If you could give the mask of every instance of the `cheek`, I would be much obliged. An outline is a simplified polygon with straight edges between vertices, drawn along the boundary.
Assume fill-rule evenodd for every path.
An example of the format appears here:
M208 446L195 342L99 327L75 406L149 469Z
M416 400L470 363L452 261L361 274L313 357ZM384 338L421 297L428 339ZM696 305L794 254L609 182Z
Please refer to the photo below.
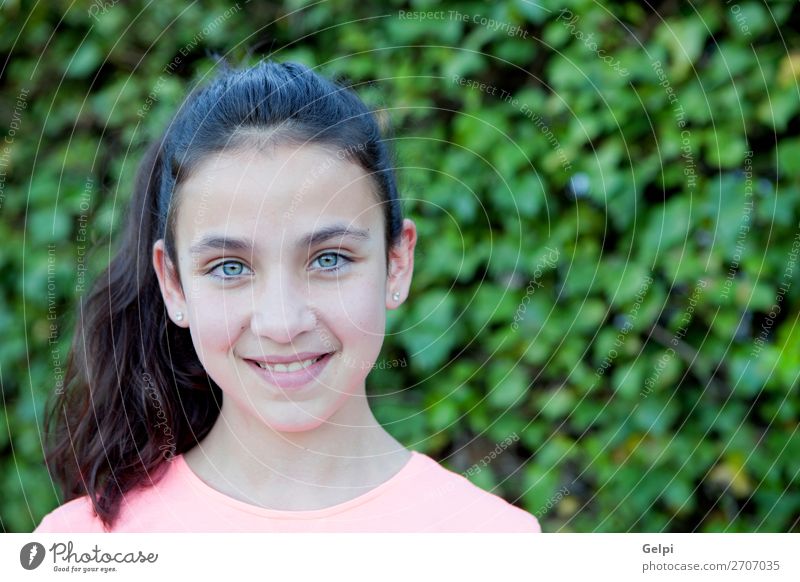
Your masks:
M353 285L345 298L343 289L342 297L337 299L336 320L328 319L326 323L340 340L343 348L341 373L348 378L343 381L343 385L360 386L379 356L383 345L386 320L385 305L381 289L369 284L365 283L360 285Z
M353 339L361 339L367 342L382 342L386 317L384 301L382 290L372 283L364 281L357 281L346 290L342 289L337 299L337 326L343 333L347 333Z
M202 346L202 349L216 351L227 348L233 344L242 333L243 327L247 324L245 314L241 304L241 299L232 294L225 294L217 290L213 292L206 290L198 289L193 296L190 308L193 312L192 323L190 327L192 337L196 346Z

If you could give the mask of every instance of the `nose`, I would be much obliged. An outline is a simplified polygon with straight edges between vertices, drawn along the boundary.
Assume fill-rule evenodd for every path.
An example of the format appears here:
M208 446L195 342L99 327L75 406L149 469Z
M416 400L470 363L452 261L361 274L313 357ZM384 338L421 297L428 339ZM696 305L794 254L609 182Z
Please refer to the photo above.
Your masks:
M292 280L280 271L276 271L254 290L251 323L251 330L255 335L267 338L277 343L290 343L300 334L315 329L316 317L309 300L309 293L302 282Z

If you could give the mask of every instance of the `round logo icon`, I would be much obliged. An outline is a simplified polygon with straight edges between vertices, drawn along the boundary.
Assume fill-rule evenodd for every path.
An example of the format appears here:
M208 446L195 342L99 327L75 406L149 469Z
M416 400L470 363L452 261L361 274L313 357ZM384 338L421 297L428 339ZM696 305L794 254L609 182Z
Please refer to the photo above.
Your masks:
M23 568L27 570L32 570L40 566L44 559L46 554L44 546L37 542L30 542L23 546L20 552L20 562Z

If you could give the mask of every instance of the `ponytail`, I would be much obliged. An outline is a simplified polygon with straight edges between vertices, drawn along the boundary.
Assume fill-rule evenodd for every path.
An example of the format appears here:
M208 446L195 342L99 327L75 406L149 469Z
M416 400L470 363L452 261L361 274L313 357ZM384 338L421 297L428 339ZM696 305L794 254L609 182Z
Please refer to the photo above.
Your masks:
M221 408L221 392L205 372L195 352L188 331L174 325L168 320L152 262L152 248L164 226L156 203L162 182L162 142L156 142L147 150L139 167L121 246L107 268L98 276L85 301L81 301L72 345L67 362L63 388L45 414L45 460L66 501L88 494L99 518L109 530L118 516L122 497L135 487L148 485L158 479L167 460L190 449L210 431Z

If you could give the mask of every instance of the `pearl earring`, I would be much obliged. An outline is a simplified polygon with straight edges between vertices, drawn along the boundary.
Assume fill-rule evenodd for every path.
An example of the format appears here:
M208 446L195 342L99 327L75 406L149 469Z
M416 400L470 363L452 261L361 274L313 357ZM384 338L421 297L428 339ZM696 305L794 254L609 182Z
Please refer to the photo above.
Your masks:
M393 300L395 301L399 301L400 297L400 293L398 292L394 292L392 296Z
M182 321L184 317L183 313L180 311L179 311L175 313L175 317L176 321Z

